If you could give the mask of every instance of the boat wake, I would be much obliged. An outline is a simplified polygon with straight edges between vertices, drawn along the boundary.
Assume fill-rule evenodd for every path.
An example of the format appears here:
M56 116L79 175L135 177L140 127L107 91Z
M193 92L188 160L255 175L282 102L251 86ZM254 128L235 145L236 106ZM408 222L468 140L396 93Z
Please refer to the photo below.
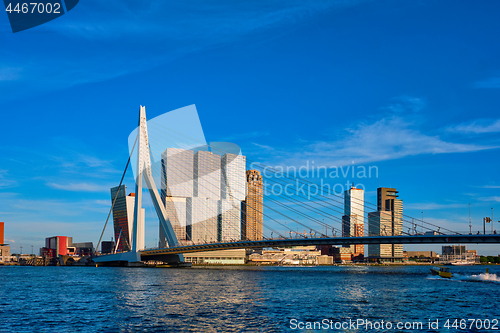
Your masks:
M438 276L432 276L427 278L429 279L436 280L451 281L474 282L483 282L500 283L500 277L495 274L481 273L483 274L474 275L470 275L460 274L454 273L451 279L445 279Z
M478 282L491 282L500 283L500 276L499 278L496 274L482 273L481 274L475 275L471 275L453 274L452 279L453 280L465 281Z

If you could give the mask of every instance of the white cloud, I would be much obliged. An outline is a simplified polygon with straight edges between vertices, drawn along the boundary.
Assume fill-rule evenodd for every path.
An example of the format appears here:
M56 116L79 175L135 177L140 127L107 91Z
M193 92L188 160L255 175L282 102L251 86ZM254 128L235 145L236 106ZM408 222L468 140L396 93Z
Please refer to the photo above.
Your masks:
M395 113L413 113L418 112L426 106L426 102L425 99L412 96L405 95L397 97L391 99L391 103L387 106L380 108L383 110L389 111Z
M0 188L4 188L13 187L17 185L18 184L17 181L8 177L8 170L1 170L0 168Z
M98 184L81 182L82 183L66 183L62 184L58 183L49 182L45 184L51 188L68 191L85 192L108 192L112 186L108 185L102 185Z
M487 119L480 119L471 122L457 125L449 128L448 130L456 132L477 134L488 133L500 132L500 119L495 120Z
M459 208L468 207L468 205L466 204L448 204L428 203L411 203L409 204L405 204L405 209L410 209L421 210L425 211L428 210L437 210L442 209Z
M481 197L477 199L481 201L500 202L500 196L492 196L488 197Z
M314 160L317 165L334 166L349 165L353 163L358 164L397 159L409 156L428 154L461 153L478 151L497 148L497 146L489 146L448 142L443 140L437 136L431 136L423 133L413 124L398 116L390 116L371 123L361 123L354 128L347 130L347 135L342 139L335 141L323 141L315 142L305 146L298 152L293 153L290 158L286 158L291 153L282 151L283 164L292 165L300 165L301 161Z

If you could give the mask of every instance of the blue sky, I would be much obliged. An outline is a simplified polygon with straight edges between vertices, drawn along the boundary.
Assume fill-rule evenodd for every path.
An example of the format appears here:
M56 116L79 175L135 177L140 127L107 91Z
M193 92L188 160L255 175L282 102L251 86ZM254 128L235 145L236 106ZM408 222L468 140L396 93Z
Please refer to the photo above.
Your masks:
M0 220L6 222L6 238L16 252L19 247L42 246L44 238L55 234L73 236L76 241L97 241L110 205L109 188L117 185L127 158L127 137L137 124L139 105L146 105L149 118L195 103L207 141L230 141L238 144L249 158L273 165L304 165L308 160L324 166L366 165L378 167L380 177L360 180L367 189L367 201L374 202L378 185L397 187L404 202L406 214L431 221L455 230L468 230L468 203L472 206L473 230L482 229L482 219L494 210L500 221L500 177L498 173L500 138L500 46L498 42L500 2L494 1L319 1L234 1L230 3L211 1L150 1L139 5L134 1L109 1L85 0L64 16L38 27L12 35L6 14L0 15L0 101L2 111L0 157ZM499 254L499 248L470 245L486 254ZM131 191L134 183L129 174L125 182Z

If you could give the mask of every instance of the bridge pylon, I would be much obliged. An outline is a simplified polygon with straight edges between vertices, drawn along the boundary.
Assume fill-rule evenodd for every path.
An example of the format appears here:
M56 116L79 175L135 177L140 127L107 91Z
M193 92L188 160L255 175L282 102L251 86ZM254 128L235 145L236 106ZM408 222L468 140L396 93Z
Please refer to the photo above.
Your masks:
M165 206L163 204L152 175L151 158L147 126L147 121L145 107L140 105L139 123L137 130L137 158L136 177L134 215L130 243L131 241L131 251L120 253L95 257L93 261L99 263L124 262L131 266L141 263L141 251L145 249L144 218L142 218L142 201L143 179L146 184L162 228L164 232L169 247L175 246L179 245L177 238L168 217ZM159 257L158 260L163 261L170 265L184 265L184 258L182 254L176 254Z

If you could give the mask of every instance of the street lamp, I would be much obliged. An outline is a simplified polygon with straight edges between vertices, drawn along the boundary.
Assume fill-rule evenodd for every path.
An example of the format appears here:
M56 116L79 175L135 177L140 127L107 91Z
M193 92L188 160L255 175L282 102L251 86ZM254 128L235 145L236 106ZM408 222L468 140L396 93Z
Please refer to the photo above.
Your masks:
M421 231L423 235L424 221L424 213L422 210L422 224Z
M491 212L492 216L491 219L491 223L492 235L493 233L493 220L494 222L493 217L493 207L491 208L492 214Z

